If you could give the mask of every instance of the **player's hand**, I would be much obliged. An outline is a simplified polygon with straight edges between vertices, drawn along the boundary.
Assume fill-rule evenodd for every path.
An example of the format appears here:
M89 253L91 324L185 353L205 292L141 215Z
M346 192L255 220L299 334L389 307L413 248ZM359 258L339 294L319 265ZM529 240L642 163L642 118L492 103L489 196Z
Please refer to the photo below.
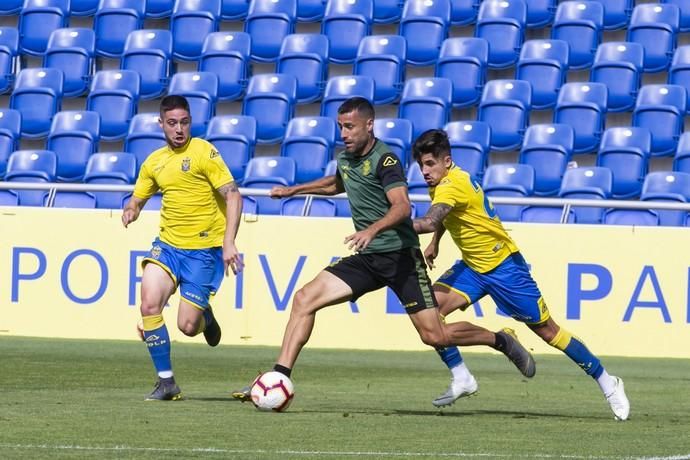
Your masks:
M229 271L232 270L233 274L237 274L243 270L244 264L241 256L234 243L226 243L223 247L223 256L225 271L225 276L229 276Z
M138 218L138 213L134 210L130 208L125 208L123 212L122 217L121 219L124 227L127 228L130 223L134 221Z
M424 252L424 257L429 269L435 269L434 261L438 254L438 245L432 244L428 245Z
M294 193L291 188L292 187L279 186L275 186L277 187L273 187L270 191L270 196L273 198L278 198L289 197L293 195Z
M348 249L353 250L358 252L364 250L370 243L374 238L376 234L368 229L364 229L346 237L344 241L345 245L349 243Z

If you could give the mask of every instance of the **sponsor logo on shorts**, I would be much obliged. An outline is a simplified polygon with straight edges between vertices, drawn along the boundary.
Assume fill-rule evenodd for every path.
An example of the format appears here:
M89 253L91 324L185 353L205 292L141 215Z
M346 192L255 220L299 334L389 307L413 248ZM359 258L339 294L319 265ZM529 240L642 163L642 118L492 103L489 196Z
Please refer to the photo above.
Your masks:
M200 296L195 294L188 291L185 291L183 295L187 297L198 301L203 301L203 298Z

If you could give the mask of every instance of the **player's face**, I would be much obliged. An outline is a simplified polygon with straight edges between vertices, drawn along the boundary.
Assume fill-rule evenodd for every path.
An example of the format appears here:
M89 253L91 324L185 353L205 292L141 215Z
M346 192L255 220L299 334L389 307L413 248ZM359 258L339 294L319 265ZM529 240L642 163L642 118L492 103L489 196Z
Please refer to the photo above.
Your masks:
M435 158L431 153L421 154L418 162L424 179L428 186L433 187L437 186L440 182L447 174L452 162L451 157L447 155L445 155L440 158Z
M191 116L189 112L181 108L177 108L165 112L160 120L160 123L165 135L166 141L172 148L179 148L184 146L188 141L190 137L191 123Z
M338 124L342 139L345 145L345 152L352 153L358 155L364 154L374 141L373 130L373 119L364 117L357 111L350 112L338 115Z

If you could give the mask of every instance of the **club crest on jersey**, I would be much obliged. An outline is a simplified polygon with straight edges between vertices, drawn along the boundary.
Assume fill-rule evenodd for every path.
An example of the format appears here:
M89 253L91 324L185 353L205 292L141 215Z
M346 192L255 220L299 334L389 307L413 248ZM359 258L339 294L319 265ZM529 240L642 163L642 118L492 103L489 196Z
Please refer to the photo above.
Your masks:
M187 172L190 170L191 158L187 157L183 159L181 165L181 169L183 172Z
M371 163L368 159L364 161L362 168L362 174L365 175L365 176L370 174L371 170Z
M157 260L160 256L162 251L160 246L154 245L156 246L153 246L150 252L151 252L151 256L152 258Z
M385 167L392 166L398 163L398 162L394 157L390 156L384 160L383 165Z

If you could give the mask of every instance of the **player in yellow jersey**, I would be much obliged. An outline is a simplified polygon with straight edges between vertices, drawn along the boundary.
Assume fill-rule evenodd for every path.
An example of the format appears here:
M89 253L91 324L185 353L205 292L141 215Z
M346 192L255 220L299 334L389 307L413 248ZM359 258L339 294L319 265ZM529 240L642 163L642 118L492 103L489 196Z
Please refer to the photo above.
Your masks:
M237 273L244 267L235 243L242 209L242 199L237 185L218 151L208 141L190 136L191 118L188 101L182 96L168 96L162 99L160 106L160 124L166 137L166 145L150 154L141 166L132 197L123 210L122 223L126 227L138 218L147 200L159 190L162 194L160 232L142 263L143 269L141 292L142 337L148 348L159 379L147 400L177 400L183 398L172 372L169 334L162 313L164 307L179 285L181 299L178 311L177 326L185 335L194 336L202 332L209 346L217 346L221 337L221 330L210 306L210 300L220 286L224 274Z
M462 259L443 274L433 287L441 315L446 315L457 309L463 310L486 295L490 295L501 311L524 323L548 344L562 351L598 383L618 421L628 419L630 406L621 379L608 374L598 358L590 352L581 340L559 326L553 319L524 259L515 243L506 232L499 218L477 182L452 162L447 134L442 130L430 130L423 133L413 144L413 154L429 187L432 204L425 216L413 221L416 233L434 233L432 241L423 253L430 268L438 254L440 238L447 231L462 254ZM465 345L487 345L493 339L478 328L467 327Z

